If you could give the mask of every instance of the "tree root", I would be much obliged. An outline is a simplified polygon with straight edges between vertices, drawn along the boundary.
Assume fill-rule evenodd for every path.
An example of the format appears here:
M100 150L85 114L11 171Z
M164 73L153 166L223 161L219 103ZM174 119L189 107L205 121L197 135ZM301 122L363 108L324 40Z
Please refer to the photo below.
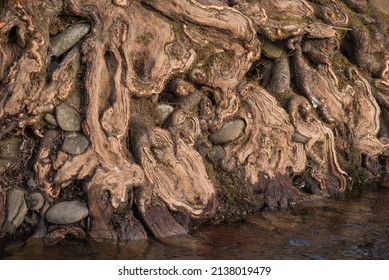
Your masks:
M0 185L0 228L7 218L6 205L8 189L18 187L28 196L31 191L44 193L45 206L40 210L38 228L34 237L46 237L52 243L69 236L99 240L127 241L147 239L148 231L161 240L169 236L189 234L191 224L214 217L226 208L219 199L223 190L236 187L238 192L248 191L260 199L259 207L283 208L305 196L305 189L294 186L291 177L307 175L319 191L309 191L324 196L346 191L346 174L343 170L351 155L365 155L363 163L367 169L387 170L386 161L377 159L388 155L389 124L385 118L389 109L388 57L385 51L389 45L388 39L384 35L388 25L376 11L362 9L354 2L306 0L272 1L268 0L252 1L143 0L139 1L111 0L60 0L46 1L8 0L0 13L0 143L12 143L0 146L0 178L6 177L6 186ZM90 229L83 221L47 232L45 212L51 204L68 199L86 201L91 221ZM271 73L262 77L256 67L262 63L260 40L270 43L263 46ZM74 140L73 152L64 147L67 140L75 135L84 141L82 147ZM241 182L247 186L239 189L236 184L220 187L217 182ZM282 56L276 58L268 53L276 45ZM378 22L373 31L363 25L372 20ZM229 177L219 181L221 171ZM16 177L9 175L16 170L20 173ZM258 85L261 81L271 93ZM357 71L352 63L363 69ZM22 164L18 154L27 162ZM356 26L348 29L350 22Z

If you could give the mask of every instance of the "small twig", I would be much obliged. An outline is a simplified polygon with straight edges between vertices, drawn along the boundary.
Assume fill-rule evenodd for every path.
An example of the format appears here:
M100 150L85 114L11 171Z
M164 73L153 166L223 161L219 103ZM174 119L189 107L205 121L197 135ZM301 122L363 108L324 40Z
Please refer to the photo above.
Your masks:
M352 29L351 28L343 27L336 26L330 25L332 28L337 29L343 30L347 30L351 31Z

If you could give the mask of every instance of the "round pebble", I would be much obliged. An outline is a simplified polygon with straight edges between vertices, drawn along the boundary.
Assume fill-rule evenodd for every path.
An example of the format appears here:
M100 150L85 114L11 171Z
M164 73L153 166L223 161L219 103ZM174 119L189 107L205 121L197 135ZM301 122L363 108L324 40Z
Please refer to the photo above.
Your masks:
M223 158L226 154L226 153L223 147L218 145L217 146L213 146L208 153L208 156L212 161L217 162Z
M157 122L158 124L162 124L174 110L174 107L171 106L166 104L159 104L157 107Z
M35 192L30 195L31 201L30 210L36 211L41 209L44 203L44 198L42 194L37 192Z
M56 109L56 119L58 124L62 130L67 131L79 131L81 128L81 124L80 115L78 111L65 103L61 103Z
M89 142L87 138L83 134L77 133L72 133L67 136L64 141L61 148L64 152L74 155L80 154L84 152L87 148L89 146Z
M236 119L225 123L221 129L214 133L210 136L210 140L215 144L224 144L224 143L232 141L238 138L239 136L243 131L245 127L245 125L244 121L240 119Z
M74 201L67 201L61 202L52 206L47 210L46 215L46 220L51 223L56 224L70 224L75 223L85 218L89 215L89 211L85 203L76 200Z
M2 230L4 232L12 232L16 230L21 224L24 220L25 215L28 211L26 203L24 197L24 191L14 188L7 191L7 197L6 201L7 205L6 209L7 211L7 216L6 220L3 225Z

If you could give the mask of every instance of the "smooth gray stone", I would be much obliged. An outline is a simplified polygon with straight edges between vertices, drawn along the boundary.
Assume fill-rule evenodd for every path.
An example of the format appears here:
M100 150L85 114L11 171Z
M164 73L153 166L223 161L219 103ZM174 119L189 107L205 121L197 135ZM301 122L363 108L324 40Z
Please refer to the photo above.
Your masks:
M166 104L159 104L156 109L157 111L157 124L162 124L174 110L174 107L171 106Z
M46 113L48 114L45 114L44 119L46 122L54 126L58 126L58 124L54 115L50 113Z
M81 128L81 124L80 115L78 111L65 103L63 103L56 107L56 119L58 124L62 130L67 131L79 131Z
M81 105L81 99L80 92L78 91L74 91L66 98L67 99L63 102L77 110L78 109L80 109Z
M70 27L61 33L52 38L50 42L51 44L51 56L59 57L60 56L69 50L84 37L90 32L90 25L85 23L79 23Z
M72 133L68 135L67 136L64 141L61 148L64 152L74 155L80 154L84 152L86 150L89 145L89 141L88 141L87 137L82 134L78 133Z
M292 135L292 141L305 144L308 143L310 139L296 132Z
M30 210L36 211L41 209L44 204L45 200L42 194L37 192L33 192L30 197L31 199L31 203Z
M264 40L261 47L263 52L267 57L275 59L279 58L282 55L285 48L286 47L279 42L273 42L269 40Z
M21 224L24 220L24 218L28 210L24 197L25 192L16 188L14 188L7 191L7 200L6 205L7 217L2 228L2 232L14 232Z
M89 211L85 203L76 200L74 201L67 201L61 202L52 206L47 210L46 215L46 220L51 223L56 224L70 224L75 223L85 218L89 215Z
M213 146L208 153L208 156L212 161L217 162L223 158L226 154L226 153L223 147L218 145L217 146Z
M238 138L239 136L243 131L245 127L245 125L244 121L240 119L236 119L225 123L222 128L218 131L209 136L211 142L215 144L224 144L224 143L232 141Z

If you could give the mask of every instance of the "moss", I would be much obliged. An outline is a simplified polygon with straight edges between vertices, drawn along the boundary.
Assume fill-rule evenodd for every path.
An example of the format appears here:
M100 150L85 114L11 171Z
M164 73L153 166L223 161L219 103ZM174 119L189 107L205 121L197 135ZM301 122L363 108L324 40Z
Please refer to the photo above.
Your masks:
M137 42L138 44L142 44L146 46L148 45L153 38L153 35L151 33L144 31L139 37L138 35Z
M150 98L138 97L133 97L131 100L131 112L140 114L144 118L154 124L158 116L155 108L156 106L152 101Z
M314 153L314 154L318 155L322 155L324 150L324 143L322 141L319 141L315 142L311 149Z
M204 161L207 173L214 185L217 195L217 200L219 204L219 209L215 217L216 221L234 217L234 218L238 217L239 218L249 213L260 210L263 204L262 197L256 194L253 189L244 178L242 169L238 168L232 172L226 172L218 166L213 165L206 160Z
M289 102L294 95L295 97L295 93L291 90L290 89L284 92L274 93L272 93L272 94L278 101L283 108L287 108Z
M207 46L200 48L196 49L196 57L194 65L201 64L207 64L214 53L214 46L213 46L209 44Z

